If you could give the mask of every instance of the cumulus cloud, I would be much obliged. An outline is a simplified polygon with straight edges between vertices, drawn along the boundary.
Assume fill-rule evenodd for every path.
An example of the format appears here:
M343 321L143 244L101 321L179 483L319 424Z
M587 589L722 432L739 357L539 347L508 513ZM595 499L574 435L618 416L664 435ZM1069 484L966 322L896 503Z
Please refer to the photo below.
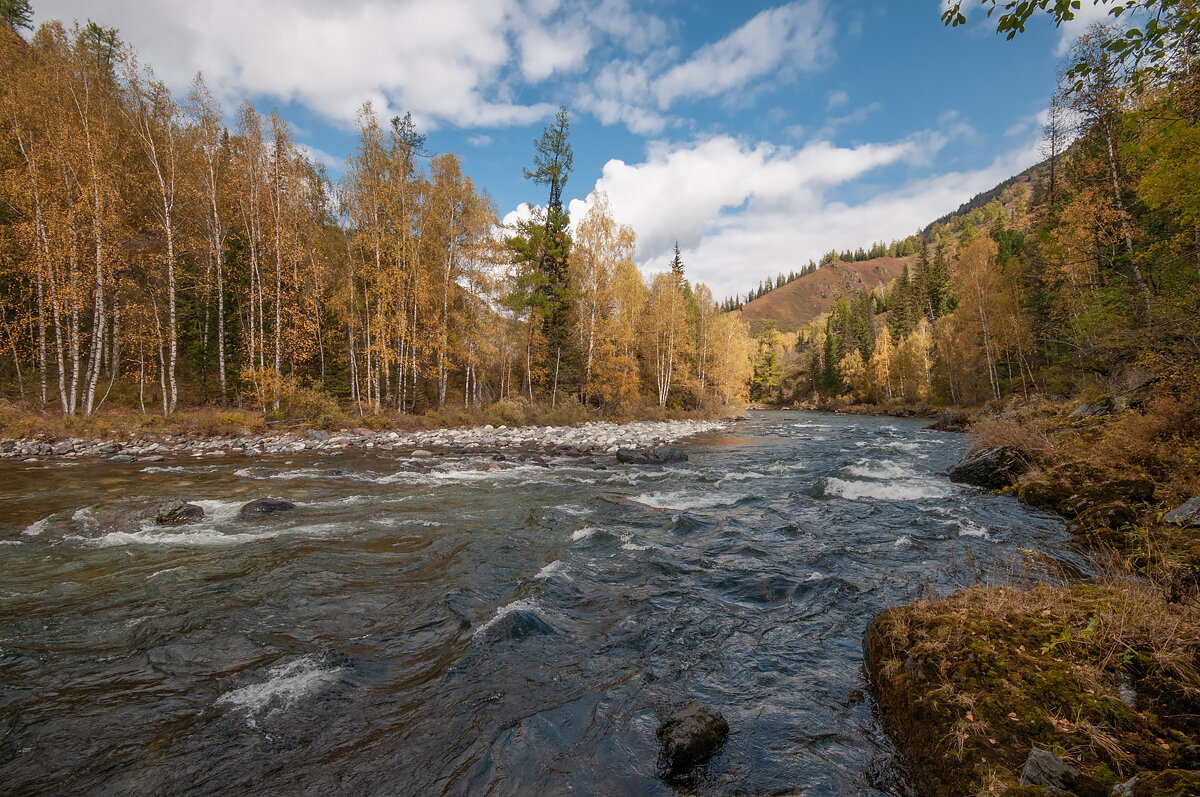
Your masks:
M822 0L805 0L764 10L723 38L703 46L680 62L672 51L658 58L610 61L591 80L577 87L576 104L594 114L604 124L624 124L635 134L654 135L672 123L667 111L682 101L735 96L753 91L765 81L784 83L804 71L814 71L831 58L834 26Z
M642 164L609 161L594 188L607 192L615 218L638 231L638 259L646 273L668 268L674 242L679 240L691 280L707 283L718 296L732 295L760 276L793 270L833 248L854 247L906 235L1038 160L1035 143L1013 151L983 169L929 177L856 204L828 200L828 193L879 168L901 163L926 164L957 132L929 131L892 143L837 147L826 141L813 141L798 149L763 143L750 145L722 135L683 145L652 144ZM573 217L583 217L587 201L574 200L569 208Z
M183 89L197 70L203 71L214 93L227 104L263 97L278 103L297 102L335 122L350 124L359 105L369 99L384 116L410 110L425 128L447 123L466 128L530 124L554 112L550 103L523 103L514 99L520 86L580 67L591 48L589 28L576 25L580 13L542 0L397 0L343 0L333 14L329 4L320 0L276 0L272 2L160 0L40 0L37 4L38 19L95 20L116 27L170 86Z

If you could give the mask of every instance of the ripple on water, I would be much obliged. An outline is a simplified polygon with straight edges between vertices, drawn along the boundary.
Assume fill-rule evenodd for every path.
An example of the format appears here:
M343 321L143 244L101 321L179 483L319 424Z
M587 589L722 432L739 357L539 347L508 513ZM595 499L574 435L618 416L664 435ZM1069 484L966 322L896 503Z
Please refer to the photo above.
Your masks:
M229 691L217 698L216 705L226 705L243 712L249 724L255 727L259 718L286 710L302 698L319 690L338 679L345 669L330 662L331 656L309 654L269 668L265 681Z

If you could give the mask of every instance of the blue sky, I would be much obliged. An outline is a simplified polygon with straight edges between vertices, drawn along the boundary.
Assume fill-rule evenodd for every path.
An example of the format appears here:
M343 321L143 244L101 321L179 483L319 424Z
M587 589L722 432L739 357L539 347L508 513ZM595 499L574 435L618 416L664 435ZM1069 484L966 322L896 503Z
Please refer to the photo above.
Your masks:
M202 71L231 118L238 103L248 99L265 112L277 107L293 126L297 139L336 176L355 139L354 112L369 99L384 118L411 110L434 152L456 152L474 181L491 195L501 217L514 218L523 204L544 201L541 189L521 179L539 132L560 103L571 111L575 168L565 190L574 217L582 216L592 189L607 191L615 217L639 233L638 261L647 272L663 269L678 238L691 279L708 283L718 297L746 291L766 276L795 269L826 252L904 236L1039 159L1039 120L1053 90L1056 64L1073 36L1104 13L1085 4L1080 19L1059 31L1042 19L1014 42L997 37L977 10L966 27L949 31L940 23L941 0L802 0L790 3L734 3L697 0L343 0L339 5L317 0L33 0L37 19L91 20L116 28L166 83L183 94L195 72Z

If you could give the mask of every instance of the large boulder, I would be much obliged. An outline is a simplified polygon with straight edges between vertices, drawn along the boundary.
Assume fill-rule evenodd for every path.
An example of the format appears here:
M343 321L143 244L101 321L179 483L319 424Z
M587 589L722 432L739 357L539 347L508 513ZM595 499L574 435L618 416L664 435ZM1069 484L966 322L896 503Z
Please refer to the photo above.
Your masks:
M1200 495L1190 499L1175 509L1165 514L1162 519L1164 523L1177 525L1189 528L1200 527Z
M201 521L205 515L203 508L195 504L179 501L162 508L155 517L156 523L160 525L175 526Z
M246 519L287 512L296 509L295 503L280 499L266 498L252 501L242 506L239 512L240 517Z
M630 449L622 448L617 451L616 456L618 462L626 464L659 464L688 461L688 455L676 446L670 445L663 445L655 447L649 447L638 449Z
M717 710L699 701L692 701L670 714L659 726L656 733L661 744L658 764L660 776L672 783L686 782L695 769L709 760L718 750L729 732L728 722Z
M1001 489L1014 484L1017 478L1030 468L1026 454L1019 449L1009 446L994 446L971 451L958 463L950 468L947 473L952 482L973 485L989 489Z
M1096 780L1081 774L1071 765L1051 752L1034 746L1022 770L1020 786L1042 786L1048 795L1074 795L1078 797L1107 797L1109 790Z
M961 433L967 430L969 423L968 416L963 411L953 408L947 408L942 411L934 422L924 428L932 430Z

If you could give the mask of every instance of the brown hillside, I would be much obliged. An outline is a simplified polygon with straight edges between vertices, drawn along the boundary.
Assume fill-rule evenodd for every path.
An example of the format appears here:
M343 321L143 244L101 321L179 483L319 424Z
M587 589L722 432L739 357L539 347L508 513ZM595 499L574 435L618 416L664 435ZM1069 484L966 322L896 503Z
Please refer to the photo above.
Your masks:
M820 268L764 295L744 306L742 313L753 334L758 334L767 320L774 320L777 329L784 332L797 330L824 313L828 312L840 297L852 298L861 288L869 289L886 284L899 276L906 263L912 269L916 256L899 257L884 257L858 262L840 262Z

